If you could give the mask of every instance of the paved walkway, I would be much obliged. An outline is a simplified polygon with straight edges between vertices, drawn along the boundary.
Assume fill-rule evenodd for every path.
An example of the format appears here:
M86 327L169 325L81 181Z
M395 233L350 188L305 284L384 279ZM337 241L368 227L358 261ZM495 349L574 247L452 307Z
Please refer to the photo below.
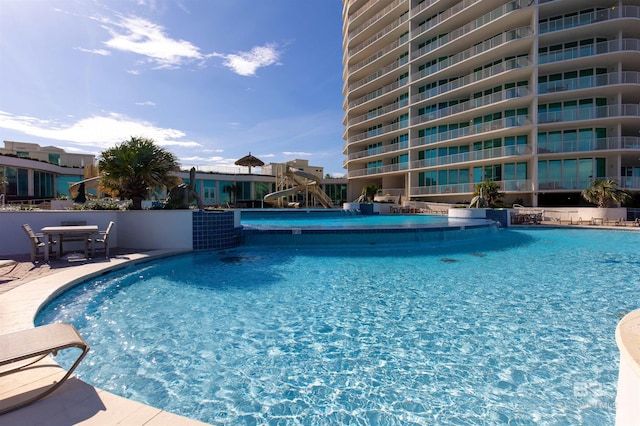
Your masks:
M3 259L13 259L20 263L12 270L12 266L0 268L0 295L9 291L27 282L62 271L68 268L72 268L81 265L100 263L105 263L109 261L101 256L91 259L85 259L81 253L78 257L75 252L60 259L53 259L48 263L44 263L40 256L34 264L30 260L30 255L26 254L2 256ZM123 257L135 253L144 252L139 250L125 249L111 249L110 254L114 258Z

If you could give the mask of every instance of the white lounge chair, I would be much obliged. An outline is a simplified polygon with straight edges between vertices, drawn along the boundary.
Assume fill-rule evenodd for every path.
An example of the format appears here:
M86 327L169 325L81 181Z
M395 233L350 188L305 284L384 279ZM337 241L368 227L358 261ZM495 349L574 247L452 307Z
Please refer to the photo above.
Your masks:
M0 415L17 409L34 402L48 395L62 385L71 375L89 350L89 346L71 324L56 323L16 332L0 335ZM59 351L74 348L81 350L80 354L69 370L65 370L52 359L50 355L56 356Z
M8 260L0 260L0 268L3 268L12 266L12 268L7 272L1 275L8 275L16 269L16 268L19 264L19 262L12 260L6 259Z

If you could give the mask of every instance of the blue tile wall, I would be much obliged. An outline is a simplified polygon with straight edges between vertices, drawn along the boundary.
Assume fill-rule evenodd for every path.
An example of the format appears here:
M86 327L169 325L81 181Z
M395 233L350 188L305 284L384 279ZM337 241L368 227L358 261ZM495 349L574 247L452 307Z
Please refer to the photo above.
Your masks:
M240 242L240 236L241 228L234 228L234 211L228 211L222 212L216 211L193 211L193 251L219 249L225 249L238 246Z
M502 227L508 227L508 216L509 212L505 209L486 209L486 219L494 220L500 223Z

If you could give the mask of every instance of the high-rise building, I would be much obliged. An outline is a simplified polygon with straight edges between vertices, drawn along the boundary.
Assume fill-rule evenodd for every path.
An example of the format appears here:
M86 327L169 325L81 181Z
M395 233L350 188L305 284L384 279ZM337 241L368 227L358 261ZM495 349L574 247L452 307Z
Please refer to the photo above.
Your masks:
M423 201L463 202L471 200L476 184L487 179L498 181L507 201L532 206L577 205L581 202L580 192L596 179L614 179L620 188L640 193L640 0L515 0L343 0L343 12L345 161L352 199L357 197L364 185L375 184L385 193Z

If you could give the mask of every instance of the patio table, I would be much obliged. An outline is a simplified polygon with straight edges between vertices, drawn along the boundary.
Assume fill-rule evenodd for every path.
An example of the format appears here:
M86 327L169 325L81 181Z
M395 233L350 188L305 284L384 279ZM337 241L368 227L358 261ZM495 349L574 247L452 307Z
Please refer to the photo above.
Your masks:
M62 256L62 238L65 236L83 237L84 241L84 250L85 258L88 258L89 254L89 244L90 236L98 232L98 225L86 225L82 226L52 226L44 227L40 230L46 237L47 246L54 238L57 241L56 246L56 252L58 256ZM49 262L49 252L48 248L45 248L44 253L44 261Z

